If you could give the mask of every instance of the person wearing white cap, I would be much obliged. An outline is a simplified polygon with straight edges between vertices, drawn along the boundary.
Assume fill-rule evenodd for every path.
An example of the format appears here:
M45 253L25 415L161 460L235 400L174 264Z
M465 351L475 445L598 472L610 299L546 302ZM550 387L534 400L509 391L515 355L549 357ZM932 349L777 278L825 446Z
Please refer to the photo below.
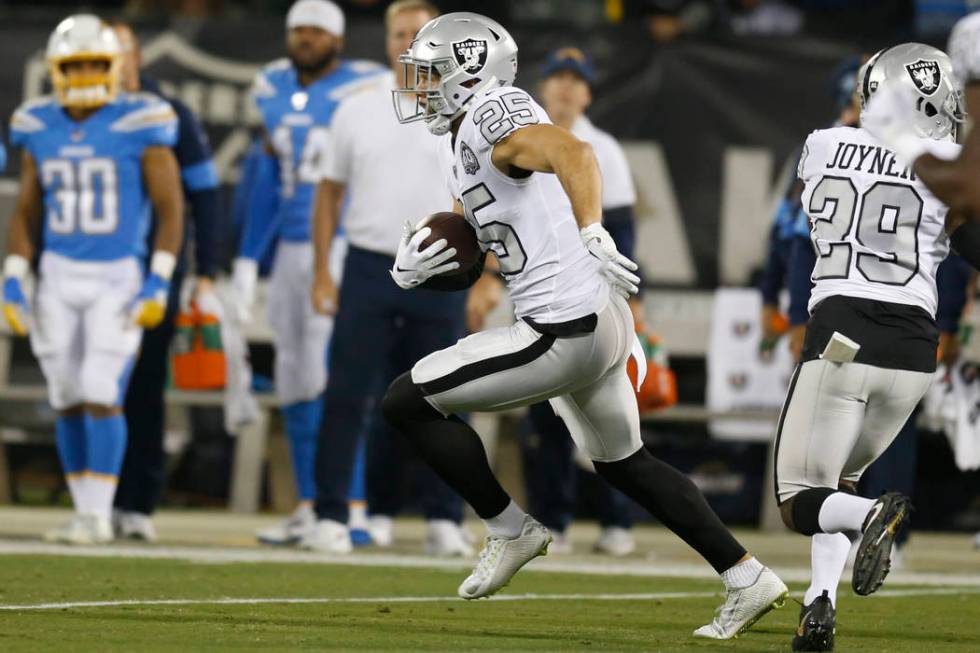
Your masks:
M267 193L275 187L279 206L271 215L263 202L249 200L238 254L233 266L233 289L238 304L233 316L243 323L250 319L259 262L272 242L277 242L268 295L269 323L274 333L276 391L282 406L300 504L286 523L258 532L259 541L272 544L297 543L313 525L314 469L317 436L327 373L326 351L333 319L313 312L306 292L313 280L313 252L310 240L310 219L319 164L329 147L328 127L339 101L385 69L375 63L339 60L344 35L344 17L337 5L327 0L300 0L291 7L286 20L286 43L288 57L268 64L256 77L252 94L263 121L266 156L259 160L253 193ZM343 240L338 238L336 263L342 262Z

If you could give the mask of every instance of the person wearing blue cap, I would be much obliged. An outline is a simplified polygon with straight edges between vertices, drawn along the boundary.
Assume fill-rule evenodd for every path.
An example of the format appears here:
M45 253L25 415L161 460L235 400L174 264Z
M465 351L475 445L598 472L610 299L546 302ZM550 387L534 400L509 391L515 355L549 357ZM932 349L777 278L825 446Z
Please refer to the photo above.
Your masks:
M633 256L635 237L633 211L636 195L628 164L622 148L611 135L595 127L584 113L591 103L596 74L591 59L578 48L566 47L552 52L546 60L539 92L542 104L552 121L592 146L603 178L603 226L610 232L620 252L629 257ZM571 552L571 543L565 534L574 514L578 471L573 456L574 446L565 425L547 403L532 405L522 432L522 450L527 488L532 511L552 532L554 540L550 548L551 553ZM593 501L597 508L602 533L594 545L594 551L618 556L627 555L635 549L630 513L631 501L602 478L596 476ZM633 299L630 303L636 316L639 301Z

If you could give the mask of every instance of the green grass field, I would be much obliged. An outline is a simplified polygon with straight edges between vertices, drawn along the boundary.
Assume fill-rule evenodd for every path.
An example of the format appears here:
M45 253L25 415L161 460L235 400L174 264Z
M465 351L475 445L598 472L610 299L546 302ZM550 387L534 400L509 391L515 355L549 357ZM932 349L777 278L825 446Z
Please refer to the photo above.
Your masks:
M128 651L307 650L434 650L751 651L787 651L799 609L795 601L770 614L736 642L709 642L692 638L690 631L710 619L721 598L717 581L523 571L501 595L574 595L678 593L695 595L640 599L552 598L467 602L451 598L462 575L460 571L337 565L255 563L211 564L166 560L22 555L0 557L0 606L107 601L266 599L325 599L316 603L114 605L98 607L0 610L0 651L124 650ZM980 651L980 590L967 588L954 594L858 598L845 591L839 601L838 651ZM793 584L793 596L800 597L802 586ZM408 602L393 597L433 598ZM326 600L367 599L359 603ZM909 588L885 585L891 591Z

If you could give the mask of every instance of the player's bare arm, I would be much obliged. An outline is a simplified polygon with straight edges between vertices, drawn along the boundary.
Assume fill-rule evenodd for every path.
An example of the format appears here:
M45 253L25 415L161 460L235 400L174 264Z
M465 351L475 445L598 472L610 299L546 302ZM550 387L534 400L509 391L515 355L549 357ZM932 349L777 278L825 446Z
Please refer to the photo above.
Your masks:
M927 153L916 159L914 169L936 196L951 208L951 212L960 211L974 219L980 220L980 187L975 183L977 170L980 169L980 132L974 128L968 135L958 158L952 161L944 160ZM967 106L980 113L980 83L972 82L964 89Z
M314 309L321 314L332 315L336 313L338 298L338 289L330 271L330 254L337 228L346 185L328 179L324 179L318 184L313 213L312 236L314 251L314 278L311 294L311 299Z
M22 285L28 273L37 244L35 238L38 233L42 210L43 197L37 174L37 168L33 158L25 148L22 155L21 177L19 191L9 230L8 245L8 253L3 266L3 315L9 327L18 335L26 335L28 328L28 317L29 309Z
M162 251L175 255L179 252L183 238L184 202L181 188L179 166L171 148L161 146L146 147L142 159L142 168L148 194L154 209L157 221L157 231L154 249L156 253Z
M157 232L147 277L130 310L133 321L142 328L153 328L160 324L165 315L169 285L183 240L184 205L178 163L171 148L164 146L151 146L144 150L141 160L142 173L148 196L155 211Z
M21 171L19 189L17 198L9 229L8 246L8 255L17 255L30 262L35 252L36 242L42 211L43 198L35 161L28 151L24 150L21 157Z
M525 171L553 173L557 176L570 200L576 220L580 228L600 222L602 213L602 181L597 161L590 145L578 139L565 129L550 124L539 124L525 127L513 133L495 145L492 154L493 164L505 174L512 175L514 168Z
M539 124L525 127L513 133L495 145L491 157L493 165L506 174L512 174L515 170L554 173L558 178L569 200L584 243L591 253L602 262L604 275L615 290L626 297L638 293L640 279L634 272L638 269L635 263L619 253L611 236L601 225L602 207L602 183L597 161L590 145L578 139L565 129L550 124Z

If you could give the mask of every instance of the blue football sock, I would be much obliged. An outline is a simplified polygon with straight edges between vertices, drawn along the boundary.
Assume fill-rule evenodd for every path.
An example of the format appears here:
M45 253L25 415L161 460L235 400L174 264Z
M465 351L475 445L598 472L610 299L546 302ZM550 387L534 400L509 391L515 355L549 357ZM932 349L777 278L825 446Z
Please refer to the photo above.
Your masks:
M313 501L316 495L315 476L314 472L315 466L317 440L322 413L322 400L318 398L310 401L298 402L284 406L282 410L284 417L299 499L303 501Z
M106 477L118 478L120 473L125 453L127 440L127 429L124 416L118 415L107 417L96 417L87 414L85 418L86 444L86 469L95 474Z
M83 415L73 415L71 416L57 416L55 424L55 429L57 448L65 475L70 475L80 473L86 469L86 438L85 419Z
M355 454L354 464L352 469L348 495L349 501L366 501L366 438L361 436L358 440Z

